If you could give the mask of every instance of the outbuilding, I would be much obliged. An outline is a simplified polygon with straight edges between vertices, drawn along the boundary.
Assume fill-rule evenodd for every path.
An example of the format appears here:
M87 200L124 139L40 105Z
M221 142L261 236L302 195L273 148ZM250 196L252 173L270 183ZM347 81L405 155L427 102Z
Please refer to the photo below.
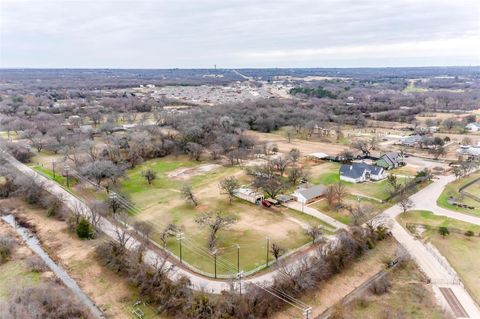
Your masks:
M255 204L260 204L264 197L263 195L249 188L245 187L240 187L235 190L234 193L235 196L242 199Z

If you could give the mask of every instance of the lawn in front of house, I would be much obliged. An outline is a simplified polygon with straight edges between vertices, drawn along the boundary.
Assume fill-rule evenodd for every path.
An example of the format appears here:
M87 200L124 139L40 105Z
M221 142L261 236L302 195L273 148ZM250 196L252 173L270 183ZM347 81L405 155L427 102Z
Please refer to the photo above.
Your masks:
M315 208L321 212L328 215L344 224L349 225L352 223L352 217L349 211L345 208L346 206L367 205L370 209L369 208L368 220L380 213L388 207L388 204L381 203L377 201L365 197L350 195L350 194L346 196L343 204L344 206L343 208L335 209L329 206L325 198L310 205Z
M422 234L423 240L432 243L449 262L459 275L463 282L471 292L476 301L480 303L480 276L478 276L478 270L480 267L480 226L474 225L446 217L434 215L432 212L424 211L412 211L400 215L397 218L404 227L407 223L427 225L426 229ZM445 238L438 233L438 227L446 227L450 230L450 234ZM469 238L463 234L469 230L474 232L474 236Z
M308 170L310 173L310 182L314 184L319 184L328 185L340 182L346 186L346 190L351 194L374 198L382 201L387 199L390 195L390 187L386 179L379 181L369 181L362 183L353 183L341 181L339 171L341 164L334 162L327 162L309 167ZM403 184L409 180L409 178L402 177L398 177L399 183Z
M437 200L437 204L441 207L454 211L473 215L480 216L480 202L478 202L473 199L463 195L459 193L459 188L468 183L480 177L480 171L476 172L447 184L445 188ZM471 209L459 207L448 203L448 197L453 197L457 199L460 203L475 207L475 209ZM480 188L478 183L477 183L465 189L468 192L473 192L474 195L478 192L473 188Z

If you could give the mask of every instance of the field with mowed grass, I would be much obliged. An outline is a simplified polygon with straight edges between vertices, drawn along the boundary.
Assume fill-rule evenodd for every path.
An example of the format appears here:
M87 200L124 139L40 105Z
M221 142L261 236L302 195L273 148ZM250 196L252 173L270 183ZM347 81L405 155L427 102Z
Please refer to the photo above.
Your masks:
M477 201L464 195L460 194L459 188L476 179L480 178L480 170L465 177L458 179L447 185L437 200L437 204L442 207L450 210L469 214L473 215L480 216L480 202ZM480 185L478 182L466 188L465 191L480 197ZM474 209L465 208L452 205L448 203L448 197L454 197L457 202L474 207Z
M420 236L426 241L432 243L449 262L459 275L463 283L470 291L477 302L480 302L480 276L478 276L478 269L480 269L480 226L469 224L456 220L441 216L436 216L432 212L424 211L413 211L399 215L398 219L403 226L411 225L407 227L411 232L414 228L413 225L425 225L420 232ZM444 237L438 231L439 227L445 227L449 230L450 234ZM473 232L473 236L469 237L464 234L468 231Z
M206 162L195 162L182 157L178 158L169 157L146 162L127 172L127 178L121 182L121 192L129 197L142 211L133 217L134 221L144 221L153 226L152 239L161 244L161 232L170 222L180 226L186 238L182 243L182 255L184 260L201 270L213 274L214 270L213 256L208 253L208 242L209 230L195 221L197 217L209 212L219 212L223 215L236 217L236 222L226 229L219 231L217 245L219 260L217 267L218 274L233 274L237 267L237 244L240 245L240 268L246 271L265 265L267 256L267 236L270 244L275 243L281 246L287 252L307 244L311 241L304 231L311 225L320 225L325 227L325 233L330 235L333 228L311 217L281 207L264 208L236 198L230 203L227 195L223 194L219 187L219 183L224 177L235 176L243 184L248 184L250 179L240 167L226 167ZM190 185L198 203L197 207L180 196L184 184ZM171 237L167 240L167 248L179 256L180 245L177 238ZM157 178L149 185L142 174L147 168L156 172ZM274 259L269 252L269 261Z
M383 203L364 197L352 195L348 194L345 199L343 203L344 207L337 209L329 207L327 200L323 199L314 203L309 206L315 208L321 212L328 215L344 224L349 225L352 223L352 216L348 210L345 207L350 206L354 206L359 204L365 207L369 207L367 217L368 219L372 218L386 209L390 205Z

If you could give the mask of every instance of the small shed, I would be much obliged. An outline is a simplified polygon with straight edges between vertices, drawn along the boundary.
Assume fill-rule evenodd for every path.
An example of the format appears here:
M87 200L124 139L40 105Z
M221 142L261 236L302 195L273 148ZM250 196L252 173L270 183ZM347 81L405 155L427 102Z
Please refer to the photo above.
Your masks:
M240 187L235 190L234 193L235 196L242 199L255 204L259 204L264 198L265 197L261 194L247 187Z
M308 155L308 158L313 160L318 161L328 159L329 155L325 153L321 152L316 152Z

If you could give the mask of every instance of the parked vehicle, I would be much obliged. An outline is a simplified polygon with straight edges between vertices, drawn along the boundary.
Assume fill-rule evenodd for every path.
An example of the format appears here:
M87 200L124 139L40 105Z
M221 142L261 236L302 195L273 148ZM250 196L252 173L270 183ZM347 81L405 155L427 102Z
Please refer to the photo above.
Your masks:
M270 208L272 206L272 202L271 204L268 200L262 200L262 202L261 202L264 207Z

